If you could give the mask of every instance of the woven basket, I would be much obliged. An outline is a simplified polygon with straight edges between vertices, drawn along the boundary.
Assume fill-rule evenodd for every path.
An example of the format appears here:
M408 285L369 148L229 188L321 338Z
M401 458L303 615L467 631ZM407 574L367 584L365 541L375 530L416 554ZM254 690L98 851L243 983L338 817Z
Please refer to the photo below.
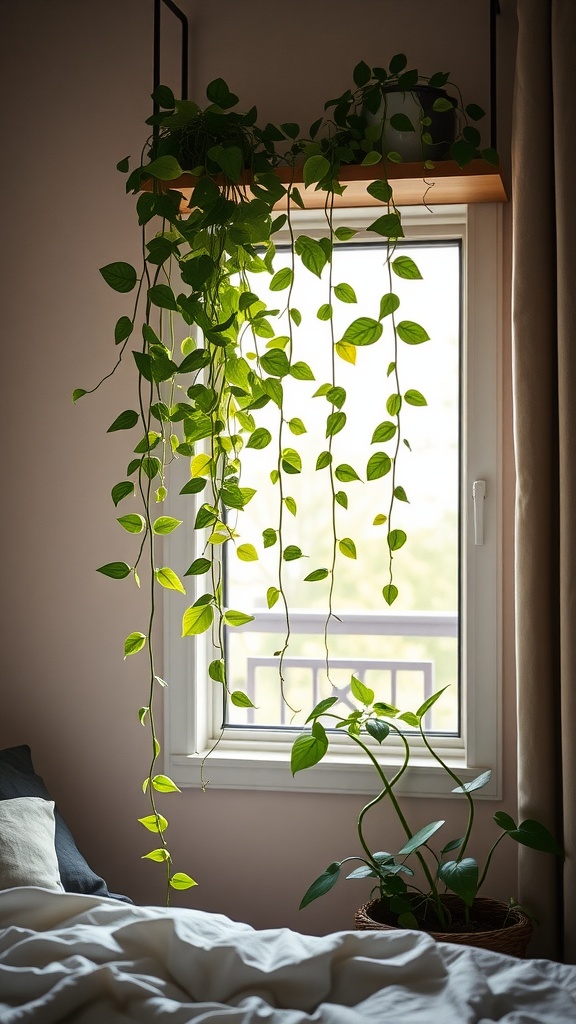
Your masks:
M525 957L528 944L533 930L531 920L518 908L510 909L503 903L485 898L477 898L474 902L471 913L478 930L470 932L428 932L437 941L477 947L521 958ZM355 914L355 929L360 930L396 930L398 926L378 920L378 913L381 903L380 899L374 899L361 907ZM442 897L442 902L451 913L455 912L463 905L455 895L447 894ZM508 922L506 926L501 925L504 919Z

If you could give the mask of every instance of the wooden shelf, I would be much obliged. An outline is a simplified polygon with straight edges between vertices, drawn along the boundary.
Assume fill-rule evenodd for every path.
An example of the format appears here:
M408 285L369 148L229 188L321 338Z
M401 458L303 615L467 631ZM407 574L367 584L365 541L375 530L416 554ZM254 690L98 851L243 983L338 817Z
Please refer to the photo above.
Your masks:
M438 161L430 172L419 163L392 164L366 166L352 165L343 167L339 182L347 188L342 196L335 195L334 206L338 208L383 206L365 190L371 182L386 175L394 191L394 199L397 206L430 205L506 202L507 198L499 168L495 168L481 160L475 160L462 169L453 161ZM273 171L284 185L291 183L299 188L307 209L323 208L327 194L312 187L304 189L301 167L292 172L290 168L280 167ZM190 173L186 173L171 182L156 182L163 189L179 190L184 199L180 212L189 209L190 196L197 181ZM152 180L142 182L143 191L151 191L154 186ZM278 210L286 208L286 199L275 205ZM250 183L247 176L241 187L247 190Z

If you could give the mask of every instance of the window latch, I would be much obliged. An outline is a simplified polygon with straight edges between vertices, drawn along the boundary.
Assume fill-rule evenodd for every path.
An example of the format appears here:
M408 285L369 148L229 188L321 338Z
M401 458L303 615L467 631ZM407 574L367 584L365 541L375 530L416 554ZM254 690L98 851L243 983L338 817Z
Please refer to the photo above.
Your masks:
M475 480L473 483L472 492L474 511L474 540L475 546L482 546L484 543L484 502L486 495L486 480Z

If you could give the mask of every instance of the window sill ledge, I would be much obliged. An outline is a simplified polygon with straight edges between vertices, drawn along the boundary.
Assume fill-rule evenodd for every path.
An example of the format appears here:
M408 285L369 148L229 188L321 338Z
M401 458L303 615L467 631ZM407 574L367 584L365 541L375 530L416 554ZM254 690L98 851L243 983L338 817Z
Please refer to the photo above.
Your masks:
M357 757L332 754L326 756L320 764L292 776L290 769L290 752L231 748L222 745L212 752L205 763L203 774L208 788L242 789L280 792L353 794L374 795L379 791L374 771ZM442 768L430 759L412 755L411 765L395 788L397 795L427 798L452 798L453 782ZM185 755L173 753L166 768L169 775L179 787L195 787L201 784L202 754ZM464 782L471 781L486 768L466 765L463 758L453 752L445 757L448 764ZM477 795L481 799L498 799L500 795L497 776L493 774L489 784ZM391 758L382 765L391 773L397 766Z

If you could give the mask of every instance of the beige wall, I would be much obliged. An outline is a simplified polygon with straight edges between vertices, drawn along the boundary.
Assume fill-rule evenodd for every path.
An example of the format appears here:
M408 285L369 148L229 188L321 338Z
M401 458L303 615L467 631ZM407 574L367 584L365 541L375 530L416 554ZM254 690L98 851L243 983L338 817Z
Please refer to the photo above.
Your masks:
M102 283L97 268L117 258L137 263L139 237L115 162L140 150L151 82L151 0L0 0L3 86L1 386L3 518L0 532L2 577L0 746L30 742L34 756L88 858L114 888L147 903L162 899L158 868L139 859L147 847L137 816L148 812L139 790L149 751L135 712L146 696L138 658L122 661L122 639L143 621L143 601L132 588L117 588L93 569L125 554L109 493L125 469L124 447L105 428L133 399L123 370L97 395L74 407L69 399L74 386L91 387L113 364L112 327L126 305ZM264 119L312 121L325 98L346 88L358 59L377 64L404 48L422 68L451 70L469 95L483 102L487 88L484 46L486 2L477 0L360 0L346 5L330 0L292 0L292 4L219 0L217 4L197 3L193 20L192 73L196 97L210 79L222 75L247 107L256 102ZM354 818L359 798L258 792L187 791L172 804L171 844L179 868L189 870L202 884L178 902L227 913L261 926L287 925L309 931L345 927L366 889L344 884L324 901L298 916L297 903L310 881L329 861L355 851ZM505 559L505 806L512 811L515 779L512 652L510 443L508 424L505 455L508 472ZM515 891L515 858L511 849L500 854L492 894L506 896ZM394 847L395 837L384 817L372 830L378 846ZM511 0L503 7L503 36L512 38ZM432 814L454 818L456 805L436 803ZM416 800L410 806L415 818L431 811ZM501 147L507 151L506 96ZM165 67L163 78L176 86L179 77ZM488 820L496 807L483 804L480 818ZM172 28L165 38L169 51L176 36Z

